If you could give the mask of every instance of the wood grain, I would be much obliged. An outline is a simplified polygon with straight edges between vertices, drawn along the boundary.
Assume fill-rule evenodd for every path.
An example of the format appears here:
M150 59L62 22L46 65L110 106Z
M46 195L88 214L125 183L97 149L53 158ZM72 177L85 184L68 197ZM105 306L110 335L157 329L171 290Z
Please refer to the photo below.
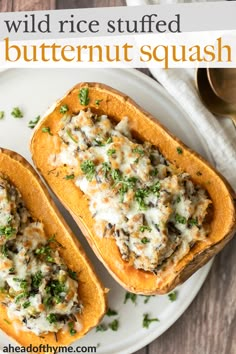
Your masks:
M56 3L57 8L60 9L79 8L105 7L118 6L122 6L126 5L124 0L101 0L103 1L97 0L69 0L71 1L63 0L57 0Z
M211 271L201 290L189 308L177 322L163 335L149 346L149 354L165 354L169 353L176 354L236 354L236 296L235 292L236 286L235 268L236 240L235 238L216 258Z
M13 0L0 0L0 12L9 12L13 10Z
M164 334L148 346L135 353L136 354L236 354L236 284L235 267L236 239L234 239L216 258L209 276L198 295L189 308L177 322ZM79 8L109 6L120 6L125 5L125 0L45 0L0 0L0 12L12 11L41 10L71 8ZM144 73L150 75L148 69L142 69Z
M13 0L13 11L23 11L42 10L46 10L55 9L56 5L56 0Z

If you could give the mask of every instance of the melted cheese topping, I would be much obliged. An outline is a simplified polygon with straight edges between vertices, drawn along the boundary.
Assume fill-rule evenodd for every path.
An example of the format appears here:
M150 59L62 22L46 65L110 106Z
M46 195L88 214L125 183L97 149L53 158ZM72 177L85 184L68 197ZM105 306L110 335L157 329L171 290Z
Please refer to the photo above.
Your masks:
M60 130L58 134L62 142L60 153L50 156L50 161L53 166L67 165L69 177L74 180L75 185L83 191L89 198L90 211L95 220L95 232L101 237L114 237L123 259L130 262L135 268L156 272L168 261L175 262L184 257L196 241L204 240L209 230L204 221L210 201L205 192L201 187L192 183L188 174L184 173L168 162L161 154L158 149L146 142L141 144L132 138L128 125L128 118L124 118L116 127L107 116L103 115L98 117L89 110L81 110L78 115L63 117Z
M74 322L76 319L75 315L81 312L82 306L78 298L78 282L76 279L76 274L67 268L60 256L58 250L61 246L54 237L46 239L42 223L34 220L26 208L19 192L4 176L0 175L0 290L3 303L8 309L8 315L10 319L20 321L24 330L31 331L37 335L50 332L56 332L60 329L69 324L69 331L74 335Z

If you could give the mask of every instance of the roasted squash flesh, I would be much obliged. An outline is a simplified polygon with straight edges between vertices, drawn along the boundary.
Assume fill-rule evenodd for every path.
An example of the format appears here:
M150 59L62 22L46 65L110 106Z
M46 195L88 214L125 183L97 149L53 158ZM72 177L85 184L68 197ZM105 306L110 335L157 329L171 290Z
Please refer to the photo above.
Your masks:
M79 276L79 281L78 296L83 305L82 313L78 315L79 326L79 330L71 332L67 329L59 330L56 335L53 333L46 333L39 336L30 331L26 331L22 329L22 322L9 318L7 308L4 304L4 298L5 294L0 294L1 298L0 309L1 309L0 328L10 337L11 337L24 347L32 344L37 347L41 344L47 344L56 346L61 345L67 345L80 338L92 328L97 325L104 314L106 310L106 301L105 290L96 276L92 267L81 246L77 240L63 220L54 203L40 179L33 169L25 159L16 153L5 149L0 149L0 174L6 178L20 193L27 209L35 220L42 222L47 239L55 234L56 242L60 242L60 255L67 266L75 271Z
M223 248L226 243L232 238L236 228L234 193L222 176L197 154L187 147L169 132L154 118L140 107L127 96L105 85L97 83L81 83L68 92L45 116L35 131L31 143L32 158L37 168L56 195L75 219L96 254L116 280L129 291L144 294L161 294L169 291L184 281L192 274ZM52 166L50 162L51 153L58 153L59 139L57 134L60 128L60 121L62 117L60 110L61 105L68 107L68 114L73 115L86 108L90 108L92 112L106 115L116 123L120 122L124 117L128 117L131 130L134 137L141 141L147 141L158 148L165 158L173 164L190 175L193 182L198 184L206 190L212 202L212 214L210 218L210 232L205 242L197 242L186 256L175 264L162 269L156 274L136 269L127 262L123 260L114 240L110 238L100 238L94 230L94 220L89 210L88 199L74 183L65 179L66 167L57 167L50 173ZM89 93L89 100L81 105L79 94L82 88L87 88ZM50 129L50 134L44 134L45 127ZM179 149L184 152L179 154Z

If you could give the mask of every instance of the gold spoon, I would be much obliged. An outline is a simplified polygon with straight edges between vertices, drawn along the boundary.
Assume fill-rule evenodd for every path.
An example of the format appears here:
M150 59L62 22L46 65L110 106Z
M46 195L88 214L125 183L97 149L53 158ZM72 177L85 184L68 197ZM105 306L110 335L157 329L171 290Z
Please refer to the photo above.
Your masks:
M220 98L214 93L208 80L207 73L207 69L205 68L198 68L196 71L196 76L195 80L199 95L203 103L208 109L210 111L214 114L220 117L227 118L231 118L236 128L236 103L234 104L225 102L225 101Z
M236 104L236 68L207 68L207 73L208 79L212 88L212 89L217 96L226 102L232 104Z

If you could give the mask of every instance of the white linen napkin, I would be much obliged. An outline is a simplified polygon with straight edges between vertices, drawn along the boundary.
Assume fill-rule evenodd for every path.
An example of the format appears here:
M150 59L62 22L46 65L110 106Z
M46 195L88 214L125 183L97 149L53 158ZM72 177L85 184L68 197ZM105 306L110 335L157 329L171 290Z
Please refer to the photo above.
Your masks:
M155 68L150 70L152 74L157 81L164 86L164 87L180 106L182 110L186 113L207 144L215 162L216 169L220 171L230 183L236 192L236 131L235 127L230 119L218 119L206 109L201 102L195 87L194 76L194 69L161 69ZM196 2L197 0L188 1L184 0L169 0L165 1L161 0L127 0L127 5L139 5L163 3L190 2Z

